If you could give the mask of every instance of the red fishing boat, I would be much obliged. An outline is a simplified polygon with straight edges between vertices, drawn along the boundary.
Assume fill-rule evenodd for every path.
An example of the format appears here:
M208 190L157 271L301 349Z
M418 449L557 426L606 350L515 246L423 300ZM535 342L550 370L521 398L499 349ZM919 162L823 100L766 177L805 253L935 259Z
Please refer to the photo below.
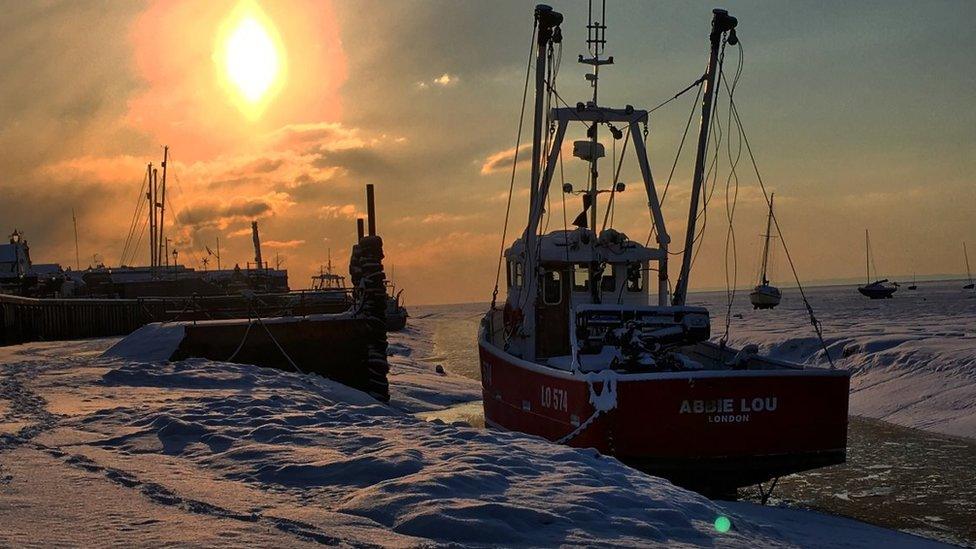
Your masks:
M493 303L482 322L479 338L485 418L490 427L529 433L575 447L589 447L702 492L721 495L786 474L845 462L849 380L848 371L803 366L760 356L753 345L737 351L712 342L709 311L685 304L693 253L685 253L673 295L668 281L669 237L645 148L648 111L633 107L607 108L597 102L598 71L613 60L602 56L606 25L589 20L587 42L591 57L579 61L591 66L592 100L569 107L555 91L553 60L560 58L562 15L541 4L535 11L535 101L528 223L521 236L503 254L508 292L503 307ZM597 231L597 197L609 193L607 211L624 186L618 183L619 165L608 189L599 188L597 164L606 151L598 136L605 126L611 139L632 141L657 244L651 248L609 227L605 211L602 231ZM699 81L702 114L685 249L693 250L703 180L709 127L725 44L736 45L736 20L723 10L714 10L707 70ZM542 222L553 176L561 165L563 143L570 127L583 127L585 138L574 142L573 155L588 164L589 187L576 193L568 183L561 191L582 195L584 209L571 227L545 233ZM545 109L547 101L565 106Z

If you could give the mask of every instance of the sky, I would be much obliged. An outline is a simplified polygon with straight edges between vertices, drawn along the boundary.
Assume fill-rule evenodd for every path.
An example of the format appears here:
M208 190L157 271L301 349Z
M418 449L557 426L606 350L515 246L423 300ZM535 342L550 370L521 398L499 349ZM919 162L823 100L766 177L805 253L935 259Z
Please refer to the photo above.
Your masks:
M304 287L330 254L343 271L365 206L364 184L376 185L379 231L385 242L386 264L410 304L488 301L494 284L532 26L532 2L237 0L0 2L0 230L24 230L34 261L75 265L71 210L77 218L82 269L95 261L119 265L148 162L160 163L164 144L170 147L167 230L181 262L197 269L219 237L223 266L253 261L249 226L259 221L265 258L288 269L292 288ZM801 278L805 282L864 277L864 229L870 229L878 274L895 277L965 272L961 244L968 239L976 255L976 110L972 106L975 44L968 2L735 2L724 5L737 19L741 50L728 49L725 72L730 76L742 55L743 68L734 96L767 190L775 192L777 217ZM601 73L601 104L652 108L698 78L704 70L711 3L608 1L607 51L617 62ZM706 228L691 279L692 289L724 287L732 186L729 182L728 132L724 132ZM766 205L750 163L743 158L737 167L738 185L733 221L737 286L755 285ZM694 99L693 90L651 116L648 152L658 186L664 187ZM563 56L555 88L572 104L590 95L576 56L585 52L586 3L553 2L565 14ZM614 227L643 242L650 225L631 150L619 177L627 185L614 210ZM678 250L687 218L696 120L671 182L663 213ZM520 162L507 240L524 228L529 170ZM557 184L550 196L548 229L562 229L564 198L570 221L581 208L578 195L563 196ZM774 243L772 280L788 286L788 272L780 244ZM581 186L585 165L566 154L565 180ZM149 262L145 237L130 264ZM239 34L242 21L258 22L257 32ZM270 43L272 55L254 45ZM237 70L250 79L242 87Z

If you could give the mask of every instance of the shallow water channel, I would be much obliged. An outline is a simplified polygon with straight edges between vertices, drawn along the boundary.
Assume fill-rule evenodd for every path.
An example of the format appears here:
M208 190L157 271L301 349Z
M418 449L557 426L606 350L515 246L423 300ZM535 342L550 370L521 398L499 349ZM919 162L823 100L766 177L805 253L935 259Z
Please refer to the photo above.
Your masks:
M817 510L960 545L976 547L976 440L947 436L904 427L873 419L851 416L849 423L847 463L781 478L776 485L768 504ZM425 307L413 312L416 324L432 332L435 355L426 358L455 373L476 379L480 378L475 336L483 306L466 305L461 307ZM464 404L440 413L426 414L448 421L464 421L477 426L484 426L481 402ZM758 502L761 498L758 489L741 489L739 498Z

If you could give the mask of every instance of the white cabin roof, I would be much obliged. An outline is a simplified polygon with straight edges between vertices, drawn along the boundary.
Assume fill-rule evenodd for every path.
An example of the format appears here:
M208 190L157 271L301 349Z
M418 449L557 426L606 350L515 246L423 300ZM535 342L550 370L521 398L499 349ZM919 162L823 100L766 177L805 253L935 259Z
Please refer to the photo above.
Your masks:
M591 229L579 228L572 230L557 230L541 236L539 240L539 261L543 263L587 263L591 261L598 261L611 263L630 262L640 262L659 259L664 255L659 249L649 248L628 238L625 234L612 229L603 230L598 239ZM524 253L525 246L523 238L518 238L505 253L506 258L511 259L520 258Z

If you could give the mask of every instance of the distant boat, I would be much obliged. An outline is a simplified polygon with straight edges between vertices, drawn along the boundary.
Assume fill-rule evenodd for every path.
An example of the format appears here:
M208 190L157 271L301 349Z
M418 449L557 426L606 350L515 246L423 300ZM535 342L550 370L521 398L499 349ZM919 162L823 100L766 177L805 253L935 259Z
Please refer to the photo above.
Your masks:
M909 290L917 290L916 276L914 272L913 274L913 283L909 286L906 288Z
M858 291L863 295L872 299L882 299L891 298L893 294L897 289L897 285L888 281L887 279L876 280L871 283L871 266L873 261L868 230L865 230L866 254L867 282L865 285L858 287Z
M974 289L975 285L971 273L968 258L968 253L966 248L966 244L967 243L963 242L964 248L964 255L966 263L967 271L967 275L968 283L962 287L964 289Z
M777 306L781 300L781 291L777 288L770 285L767 275L771 223L773 212L773 193L770 197L769 209L766 232L764 236L764 241L762 265L760 280L760 284L756 286L750 294L750 300L755 309L771 309Z

